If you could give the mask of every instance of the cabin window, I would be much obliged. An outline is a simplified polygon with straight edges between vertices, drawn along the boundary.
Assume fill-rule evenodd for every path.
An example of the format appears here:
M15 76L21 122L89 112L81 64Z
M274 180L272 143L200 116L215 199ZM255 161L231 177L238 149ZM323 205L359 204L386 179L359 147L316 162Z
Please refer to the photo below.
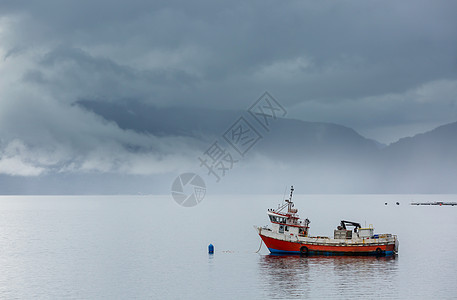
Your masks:
M280 225L279 228L279 233L284 233L284 225Z
M285 231L289 231L289 230L288 226L285 226Z
M270 215L269 217L271 222L280 223L281 223L285 224L286 222L286 218L282 217L279 217Z

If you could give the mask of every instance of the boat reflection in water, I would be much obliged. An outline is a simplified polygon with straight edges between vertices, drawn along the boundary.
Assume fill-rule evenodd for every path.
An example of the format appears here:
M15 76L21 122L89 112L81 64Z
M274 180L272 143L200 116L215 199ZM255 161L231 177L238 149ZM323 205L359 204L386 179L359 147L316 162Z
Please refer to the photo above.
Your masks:
M365 256L361 257L343 256L302 256L278 254L260 255L258 265L262 280L261 284L263 289L266 293L266 297L274 299L314 298L339 298L343 295L353 295L363 299L380 298L398 298L398 285L397 281L398 257L394 256L381 257Z

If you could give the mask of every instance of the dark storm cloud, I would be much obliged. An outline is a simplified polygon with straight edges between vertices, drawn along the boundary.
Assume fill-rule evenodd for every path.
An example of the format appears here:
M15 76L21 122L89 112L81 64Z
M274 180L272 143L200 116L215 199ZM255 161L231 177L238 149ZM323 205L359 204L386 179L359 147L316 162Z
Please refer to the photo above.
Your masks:
M164 106L191 106L228 109L243 109L265 90L273 92L289 110L292 117L317 121L331 121L354 127L369 136L387 141L442 123L454 121L457 116L456 93L457 33L457 3L448 1L350 1L344 2L322 1L235 1L229 2L201 1L76 1L45 0L41 1L0 1L0 116L3 154L11 163L31 166L25 174L36 174L50 166L62 169L126 170L141 158L130 155L124 144L138 145L147 149L162 143L168 145L155 151L149 159L160 161L160 153L172 151L174 141L165 141L123 130L72 105L82 99L123 102L133 100ZM92 166L107 148L112 149L105 165ZM125 153L130 159L127 164L118 163ZM38 147L39 141L45 141L52 149ZM77 165L64 158L77 156ZM46 153L53 153L55 160L46 158ZM39 160L32 159L39 149Z
M41 85L47 85L48 89L65 94L73 91L74 97L61 100L72 102L79 97L83 98L100 99L107 101L114 101L122 99L139 99L146 100L158 97L157 93L168 91L173 94L181 88L194 84L198 79L183 70L175 69L156 68L151 70L139 70L125 65L121 65L110 59L102 57L95 57L80 49L61 46L44 55L35 69L28 71L24 76L24 81Z
M332 101L344 98L350 99L396 92L403 92L432 80L455 77L457 25L453 13L457 7L454 3L436 1L388 2L381 3L361 1L343 3L290 1L280 3L275 1L233 2L229 4L208 2L156 2L134 1L124 4L107 1L83 2L48 1L34 4L13 3L7 10L22 19L13 40L24 47L45 45L51 47L56 43L84 49L90 54L95 52L123 64L130 65L136 56L148 66L148 54L154 51L168 53L194 48L195 52L176 64L170 61L170 66L185 70L192 70L203 79L192 94L180 95L201 104L208 102L220 105L214 97L241 86L239 97L248 97L265 86L277 93L284 94L293 103L314 99ZM308 64L285 78L278 77L278 73L291 71L284 66L295 63L297 59L305 59ZM223 95L220 101L228 100Z

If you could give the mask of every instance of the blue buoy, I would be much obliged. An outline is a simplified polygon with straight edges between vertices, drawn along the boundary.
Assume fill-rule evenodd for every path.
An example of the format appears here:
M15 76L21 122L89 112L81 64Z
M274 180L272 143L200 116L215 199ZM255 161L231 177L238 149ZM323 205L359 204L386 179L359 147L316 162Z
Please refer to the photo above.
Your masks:
M211 244L209 244L208 248L208 252L209 254L213 254L214 252L214 246Z

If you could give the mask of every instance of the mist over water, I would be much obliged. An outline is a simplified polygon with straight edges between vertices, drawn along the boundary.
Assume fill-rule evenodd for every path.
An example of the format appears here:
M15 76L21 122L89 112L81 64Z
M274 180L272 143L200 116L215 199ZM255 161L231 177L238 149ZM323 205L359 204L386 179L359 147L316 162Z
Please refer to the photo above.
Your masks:
M346 219L368 225L373 224L376 233L396 233L400 241L399 255L395 257L323 257L271 256L263 245L259 254L255 253L261 242L252 225L265 225L269 223L266 213L267 208L275 208L282 201L283 195L215 195L210 193L200 204L192 208L179 207L169 196L1 196L0 201L0 262L2 269L0 276L0 299L56 298L83 299L106 298L115 299L138 298L183 298L198 299L212 297L227 299L239 298L262 299L326 298L447 299L455 297L457 288L454 283L457 272L457 241L453 238L457 229L456 207L433 206L425 207L409 206L410 201L457 201L457 195L313 195L295 194L294 201L301 217L310 218L310 235L331 236L340 220ZM210 242L215 245L215 254L209 256L206 249Z
M337 124L270 117L267 129L246 111L227 111L190 109L160 109L153 106L131 102L128 106L86 101L75 106L91 117L104 120L119 130L126 131L124 139L116 142L116 146L104 142L102 148L81 150L76 145L60 156L37 145L33 146L18 140L8 143L0 159L0 190L5 194L168 194L172 183L179 174L190 172L201 175L213 193L277 193L292 182L303 184L302 191L306 193L380 193L457 193L457 188L452 179L457 176L457 123L446 124L431 131L384 145L362 136L353 129ZM220 147L221 158L208 155L215 146ZM236 128L242 128L247 135L240 136ZM20 174L26 171L36 170L33 174ZM241 116L245 122L237 123Z

